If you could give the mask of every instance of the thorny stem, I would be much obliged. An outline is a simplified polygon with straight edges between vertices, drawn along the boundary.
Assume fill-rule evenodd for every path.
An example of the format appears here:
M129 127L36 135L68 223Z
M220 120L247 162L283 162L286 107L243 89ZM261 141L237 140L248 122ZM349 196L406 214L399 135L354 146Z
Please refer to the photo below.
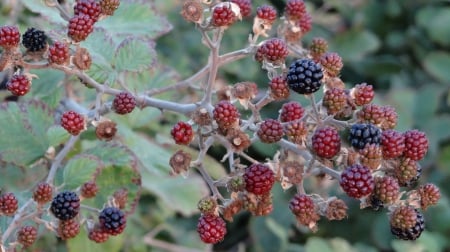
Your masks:
M209 42L211 48L210 49L210 56L209 63L210 67L209 74L204 96L201 102L201 106L211 105L212 101L212 94L213 88L216 78L219 66L219 53L220 43L222 38L223 32L222 30L218 30L217 33L214 34L215 36L214 40ZM205 37L209 38L207 35Z
M29 207L34 202L33 199L29 199L26 203L21 206L18 210L10 224L3 234L2 237L1 242L2 246L6 242L8 238L15 229L21 224L23 215L24 215L26 211Z
M223 201L224 199L223 197L218 190L213 180L209 174L204 168L203 163L198 163L198 164L196 167L197 169L201 174L203 178L207 183L209 187L213 194L213 197L217 197L219 200Z
M71 136L64 146L56 156L52 164L48 175L46 181L47 183L52 184L57 171L61 164L63 160L69 152L73 147L78 139L79 139L79 135L75 136Z

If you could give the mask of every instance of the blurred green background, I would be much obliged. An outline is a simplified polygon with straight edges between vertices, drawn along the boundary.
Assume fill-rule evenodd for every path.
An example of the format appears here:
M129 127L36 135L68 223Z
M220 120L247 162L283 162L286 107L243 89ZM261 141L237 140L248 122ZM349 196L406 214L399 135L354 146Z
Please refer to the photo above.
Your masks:
M437 184L441 188L442 198L438 205L425 212L426 230L416 242L395 241L390 233L386 210L377 213L366 209L360 210L357 201L343 197L349 205L349 217L341 222L320 220L318 233L311 233L296 226L294 218L287 207L294 190L283 192L278 184L274 188L274 212L266 217L253 217L246 213L240 213L228 227L228 233L223 242L213 247L201 244L196 232L197 219L196 204L201 197L208 194L207 188L197 174L191 173L187 179L168 177L168 160L175 149L169 138L170 128L179 117L169 113L162 116L156 108L137 111L126 117L111 116L119 125L119 132L123 140L143 163L142 180L144 190L136 213L130 217L125 233L102 245L98 245L88 241L83 233L66 244L59 241L52 235L44 236L35 247L37 251L130 251L202 251L210 249L217 251L437 251L450 251L450 185L450 109L450 5L448 1L419 0L415 1L399 0L333 0L329 1L306 1L313 18L313 28L301 42L307 47L314 36L326 37L330 44L330 50L338 53L345 60L341 77L349 88L356 84L365 82L374 86L377 93L375 103L394 106L399 116L398 130L403 131L414 127L426 132L430 141L430 148L426 159L421 162L423 169L421 183L430 182ZM141 78L155 87L163 86L188 77L203 67L207 63L208 51L200 40L200 35L193 24L185 22L179 14L182 0L155 0L145 4L152 6L150 13L154 22L143 24L151 27L158 63L141 77L134 77L133 89L140 85ZM219 72L219 78L229 84L241 81L255 81L263 91L268 81L266 72L249 57L223 67ZM249 18L234 25L226 31L221 49L223 53L246 47L252 22ZM61 94L55 96L55 89L43 88L40 84L50 81L61 80L63 76L41 74L42 78L32 83L36 97L56 107ZM22 31L32 23L43 29L46 23L33 23L39 17L24 8L19 14L10 12L10 1L3 0L1 22L7 24L11 14L17 15ZM207 161L207 167L215 179L224 175L226 170L217 161L223 153L221 148L213 148ZM250 149L251 155L261 160L273 155L277 147L257 144ZM268 1L253 0L253 15L260 4L273 4L281 14L286 1L276 0ZM94 133L91 129L83 135L79 149L88 148L95 144ZM273 103L262 111L265 116L274 118L282 103ZM160 95L160 98L188 100L186 93ZM25 0L26 7L37 10L39 1ZM93 97L94 93L80 85L87 100ZM292 99L305 102L304 98L293 94ZM102 65L94 65L96 75ZM127 18L122 18L119 22L127 22ZM173 29L166 33L171 25Z

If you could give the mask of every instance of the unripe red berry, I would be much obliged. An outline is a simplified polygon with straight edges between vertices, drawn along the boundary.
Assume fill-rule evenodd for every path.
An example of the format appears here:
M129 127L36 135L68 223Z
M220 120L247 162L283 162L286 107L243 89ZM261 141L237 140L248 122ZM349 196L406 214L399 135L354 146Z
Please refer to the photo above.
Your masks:
M238 122L240 115L239 111L238 110L234 105L227 101L223 100L221 101L215 105L213 112L213 119L216 121L220 128L226 129L231 128Z
M261 123L257 132L257 134L262 143L274 143L280 141L284 134L283 127L281 123L277 120L271 119L267 119Z
M275 99L276 100L283 100L289 98L290 91L285 76L280 75L271 79L269 83L270 92L271 97Z
M85 120L83 116L73 111L67 111L62 115L61 120L61 126L65 129L71 134L73 135L77 135L82 131L85 129Z
M69 63L70 57L69 48L67 44L62 42L57 41L50 47L48 53L49 53L48 58L49 62L52 63L59 65L64 65Z
M400 187L397 180L395 178L388 176L384 176L382 177L376 177L375 180L375 187L373 192L373 196L374 196L385 204L391 204L395 203L395 202L399 196L400 192Z
M391 159L399 157L402 155L405 149L405 138L403 134L402 133L395 130L385 130L382 132L381 139L381 144L383 156L383 158L387 159Z
M262 195L268 193L271 189L275 181L274 173L268 166L261 164L252 164L251 166L247 167L244 174L244 178L247 191L252 193L256 195Z
M342 59L337 53L333 52L329 52L324 54L323 54L320 59L320 63L323 67L326 73L331 77L335 77L339 75L342 68L343 68L343 64Z
M231 0L231 1L239 6L241 15L243 18L251 16L252 6L251 0Z
M30 246L36 241L38 233L37 228L33 226L23 226L19 228L17 232L17 242L21 244L26 248Z
M177 145L178 144L183 145L187 145L193 140L194 136L194 132L191 125L187 123L181 121L174 125L174 126L171 131L171 134Z
M428 139L425 133L418 130L409 130L404 133L405 141L405 147L404 156L413 160L417 161L423 159L426 154L428 150Z
M97 22L101 12L101 8L99 3L98 3L94 0L76 0L76 2L74 8L74 16L82 14L88 15L94 22Z
M14 95L18 96L22 96L26 95L29 91L31 87L31 82L29 78L25 75L21 74L16 74L11 77L11 79L7 82L6 86L9 91Z
M341 111L346 107L347 103L347 95L345 91L345 90L338 88L331 88L326 91L323 97L323 103L322 101L323 106L327 108L327 114L332 115L336 114Z
M361 198L367 196L371 194L374 188L374 181L370 169L364 166L356 164L349 167L342 172L340 182L342 189L346 192L348 196L355 198Z
M81 186L80 191L81 196L85 198L91 198L95 197L99 189L95 181L88 181Z
M60 220L58 226L58 235L62 240L66 240L71 239L75 237L79 234L80 230L80 225L78 220L76 219L70 219L68 220Z
M283 122L288 122L297 120L303 117L304 113L304 109L301 105L300 103L293 101L292 102L284 103L280 111L280 121Z
M69 20L68 31L68 36L75 42L79 42L83 41L92 33L94 24L94 20L92 20L90 16L85 14L81 14L73 17Z
M277 16L277 12L275 8L273 6L269 5L262 5L257 8L257 11L256 16L261 19L265 21L266 23L271 24L276 20Z
M229 26L235 22L237 18L231 7L232 6L227 3L226 3L215 6L213 9L211 17L211 24L216 27L224 27Z
M11 192L9 192L2 194L0 197L0 213L7 216L13 216L16 212L18 208L18 201L15 195Z
M373 89L373 86L366 83L360 83L362 84L358 84L351 90L351 95L354 99L354 103L358 106L366 105L367 104L371 103L374 97L375 93Z
M323 126L325 127L317 128L312 137L312 147L316 155L320 157L330 159L339 153L341 146L341 142L339 134L336 128L328 126Z
M103 230L97 225L95 225L95 226L93 229L89 230L88 238L93 241L97 243L102 243L106 242L109 238L109 234L107 233Z
M284 41L284 40L277 38L272 38L263 42L261 46L259 46L257 50L255 55L255 59L260 62L265 61L276 64L279 64L284 62L289 53L287 46L287 45Z
M53 196L53 187L49 184L45 182L40 182L35 188L33 192L33 198L37 203L42 205L52 200Z
M314 202L310 196L304 194L298 193L291 199L289 204L289 208L294 215L295 215L298 222L303 225L308 226L312 223L313 223L317 222L320 218L319 214L317 213L316 208Z
M19 46L20 38L20 33L17 27L18 26L12 26L6 25L1 27L0 28L0 47L2 47L6 50L7 50L18 47Z
M197 231L202 241L205 243L215 244L222 241L227 232L226 228L226 224L224 220L220 217L212 214L208 214L204 215L202 214L198 221L197 227Z
M429 184L422 185L418 190L418 191L420 198L420 203L422 210L426 210L429 206L436 205L441 197L440 191L438 187L434 184L428 183Z
M121 115L125 114L130 113L133 111L136 106L136 99L131 93L127 92L121 92L115 96L112 107L117 114L121 114Z
M303 0L288 0L288 1L285 8L285 14L289 20L300 20L303 15L305 15L306 11L306 6Z

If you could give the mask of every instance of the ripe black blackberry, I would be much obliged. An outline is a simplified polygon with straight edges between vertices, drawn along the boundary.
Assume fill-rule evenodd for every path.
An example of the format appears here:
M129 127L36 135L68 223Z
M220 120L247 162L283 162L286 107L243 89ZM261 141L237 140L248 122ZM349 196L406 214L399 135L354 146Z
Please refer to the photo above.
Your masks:
M291 63L287 76L287 81L289 88L296 92L300 94L310 94L315 92L319 90L322 84L321 81L323 77L323 73L321 65L316 63L310 59L299 59Z
M22 43L23 45L28 51L33 52L37 52L42 50L47 47L47 36L44 31L39 30L34 28L28 28L26 32L23 34L22 39Z
M414 226L408 229L404 229L393 227L391 224L391 233L397 237L398 239L407 240L415 240L420 237L421 234L425 228L425 221L423 215L417 210L415 210L417 214L416 221L416 222Z
M72 219L78 215L80 208L80 200L78 196L75 192L69 191L64 191L59 193L53 198L50 209L54 216L60 220L68 220Z
M350 143L354 148L359 149L363 149L366 145L367 144L375 144L379 145L381 141L381 130L375 126L371 124L353 124L350 130L349 139Z
M115 207L105 207L101 212L99 216L99 220L100 226L104 232L105 232L111 235L117 235L121 233L122 233L126 226L126 217L124 213L119 209Z

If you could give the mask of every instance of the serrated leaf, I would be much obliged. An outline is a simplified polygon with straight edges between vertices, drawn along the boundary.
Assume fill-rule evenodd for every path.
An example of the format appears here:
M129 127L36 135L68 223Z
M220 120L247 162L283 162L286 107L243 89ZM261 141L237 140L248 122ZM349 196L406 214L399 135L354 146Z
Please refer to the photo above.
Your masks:
M450 64L450 53L443 51L435 51L428 54L423 61L424 67L427 72L442 83L450 83L450 71L448 71L448 67Z
M344 61L357 61L362 59L366 55L377 50L380 46L380 41L378 37L374 34L368 31L364 30L351 30L341 34L336 37L332 44L330 44L330 48L341 55L346 55L343 58Z
M110 196L116 191L120 189L126 189L128 192L128 199L126 211L130 211L134 207L134 203L138 196L141 188L141 177L140 172L141 168L141 164L132 151L124 146L117 143L110 142L106 143L102 143L84 152L88 155L97 157L103 165L103 167L99 173L96 172L95 180L99 188L99 190L95 198L85 201L88 203L95 205L95 207L101 208L107 201Z
M151 1L140 1L126 0L121 2L119 8L115 11L114 15L98 22L96 26L103 29L114 38L118 38L118 39L130 36L135 37L143 37L151 39L154 39L170 30L171 26L165 18L157 13Z
M63 95L64 90L62 87L61 83L64 77L64 73L60 71L53 69L36 69L29 72L36 75L39 77L32 80L32 86L30 94L26 96L42 101L52 109L56 109L56 107L60 105L60 101Z
M92 78L101 83L107 82L112 83L115 81L116 73L112 65L112 63L114 56L114 52L116 49L116 45L112 38L102 29L95 29L93 33L84 41L81 43L89 52L92 58L92 64L90 68L87 72Z
M20 104L11 102L0 105L0 140L0 160L14 163L21 166L26 166L44 155L49 145L46 135L47 129L52 125L54 121L52 113L43 102L31 101L26 103Z
M70 137L70 135L65 129L58 125L59 126L56 125L52 126L47 130L47 137L49 142L49 146L54 146L54 147L67 141Z
M93 175L96 170L101 168L102 164L100 160L95 156L85 155L87 154L83 154L71 158L64 168L63 173L63 177L64 187L69 190L72 190L89 181L93 179Z
M209 194L206 184L198 175L190 174L186 179L181 176L171 177L167 175L165 176L157 176L145 170L142 174L142 186L153 194L157 195L160 200L164 202L166 206L186 216L190 216L198 212L197 207L197 202L202 198Z
M63 19L60 15L58 10L54 7L47 6L43 0L39 1L33 0L23 0L20 2L32 12L37 13L41 15L45 18L49 20L50 22L58 24L64 27L67 23L67 21Z
M120 43L117 48L115 52L113 64L115 68L118 72L128 71L135 72L139 72L149 68L155 63L156 52L154 50L152 45L147 42L137 39L131 38L127 38Z
M124 143L134 152L141 162L146 170L147 170L152 174L159 176L164 176L169 174L171 168L168 163L172 153L166 149L152 141L146 136L132 131L129 127L123 126L125 124L121 123L122 124L118 124L118 131L124 139Z

